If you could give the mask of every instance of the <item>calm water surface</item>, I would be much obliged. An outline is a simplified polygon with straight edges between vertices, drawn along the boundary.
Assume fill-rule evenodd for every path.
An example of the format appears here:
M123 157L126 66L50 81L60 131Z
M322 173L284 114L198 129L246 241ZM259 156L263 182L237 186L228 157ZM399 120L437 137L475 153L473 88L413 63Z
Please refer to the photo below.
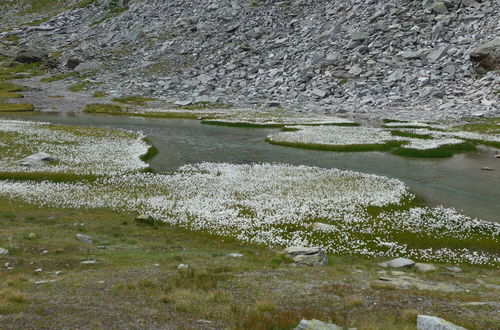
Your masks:
M206 125L194 120L160 119L108 116L96 116L79 113L35 113L33 114L9 116L15 118L66 124L90 125L143 131L150 139L160 153L150 161L151 166L158 171L165 172L175 171L179 166L206 161L240 163L271 162L345 169L382 175L399 179L406 183L413 192L419 195L430 205L442 205L455 208L470 216L500 222L500 171L481 171L482 166L499 169L500 159L493 158L493 150L484 148L478 151L459 155L445 159L428 159L406 158L378 152L359 152L345 153L309 150L278 146L269 144L264 141L265 137L277 129L243 128Z

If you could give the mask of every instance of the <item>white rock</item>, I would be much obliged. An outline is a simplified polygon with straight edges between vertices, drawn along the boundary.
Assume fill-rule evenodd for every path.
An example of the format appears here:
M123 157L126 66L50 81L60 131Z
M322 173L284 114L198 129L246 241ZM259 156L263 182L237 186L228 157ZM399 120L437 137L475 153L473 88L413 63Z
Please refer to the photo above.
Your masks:
M0 255L7 255L9 254L9 250L4 248L0 248Z
M189 265L185 264L179 264L177 267L177 269L188 269L189 267Z
M414 265L416 263L410 259L402 258L397 258L392 260L380 263L379 262L379 266L386 267L395 268L410 267Z
M422 315L418 315L417 320L417 330L467 330L464 328L456 325L441 318L434 316Z
M82 261L81 264L97 264L97 261L95 260L84 260L86 261Z
M243 254L239 253L231 253L226 256L230 257L237 258L245 256Z
M87 244L93 244L93 241L91 237L87 235L80 234L76 234L76 238L80 241Z
M415 268L420 272L424 272L433 271L438 269L438 267L434 265L425 263L415 263Z
M326 323L318 320L312 319L314 320L301 320L300 324L294 329L297 330L341 330L345 328L341 327L340 327L334 324ZM355 330L355 328L349 328L349 330Z

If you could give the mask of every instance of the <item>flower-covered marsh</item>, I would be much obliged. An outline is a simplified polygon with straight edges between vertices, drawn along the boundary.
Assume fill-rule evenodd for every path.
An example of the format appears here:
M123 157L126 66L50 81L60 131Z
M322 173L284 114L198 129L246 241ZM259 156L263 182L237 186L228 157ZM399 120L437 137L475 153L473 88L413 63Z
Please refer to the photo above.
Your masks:
M496 147L500 147L500 136L469 132L446 131L442 130L437 131L425 128L401 128L351 127L323 126L294 126L285 128L283 131L272 134L267 137L267 141L273 144L336 151L357 151L390 150L399 155L421 157L450 157L455 152L475 150L474 144L486 144Z
M331 253L373 256L403 256L442 262L499 265L498 249L500 225L472 219L457 213L453 209L420 207L401 181L374 175L331 169L273 164L236 165L232 164L203 163L183 167L171 175L140 173L102 177L92 182L67 183L16 181L0 181L0 197L23 200L41 205L76 208L105 208L146 214L171 224L224 236L235 237L241 241L274 246L322 246Z
M54 125L50 123L0 119L0 172L18 173L29 172L64 173L100 175L116 174L139 170L149 166L141 160L140 156L146 154L150 146L145 142L143 134L124 131L87 127ZM24 166L20 160L26 157L39 152L48 153L55 161L42 163L38 166Z

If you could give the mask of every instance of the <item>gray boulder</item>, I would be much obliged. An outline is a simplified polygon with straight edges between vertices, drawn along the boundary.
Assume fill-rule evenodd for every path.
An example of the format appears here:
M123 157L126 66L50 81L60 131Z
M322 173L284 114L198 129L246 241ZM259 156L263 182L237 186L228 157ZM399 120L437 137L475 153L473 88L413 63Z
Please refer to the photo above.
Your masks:
M16 55L14 59L16 61L22 63L36 63L43 62L47 61L48 57L47 53L44 51L40 49L36 48L22 48Z
M319 247L290 247L283 250L283 253L293 260L295 265L306 266L322 266L327 264L328 260L324 251Z
M54 157L46 153L42 152L39 152L32 155L26 157L18 161L22 166L33 167L41 166L49 162L54 160Z
M470 57L472 61L479 63L480 67L487 70L500 70L500 36L490 41L482 44L477 47L471 52Z
M87 235L80 234L76 234L76 238L81 242L88 244L93 244L93 241L91 237Z
M379 262L379 266L385 267L396 268L410 267L414 265L416 263L410 259L402 258L397 258L392 260L380 263Z
M1 248L0 246L0 255L7 255L9 254L9 250L4 248Z
M89 62L85 62L78 64L75 68L75 70L79 72L86 71L90 71L99 70L102 66L102 64L100 62L96 61L91 61Z
M314 320L301 320L300 324L294 329L297 330L342 330L343 328L336 325L327 323L317 320L312 319Z
M417 330L467 330L464 328L456 325L441 318L434 316L422 315L418 315L417 320Z

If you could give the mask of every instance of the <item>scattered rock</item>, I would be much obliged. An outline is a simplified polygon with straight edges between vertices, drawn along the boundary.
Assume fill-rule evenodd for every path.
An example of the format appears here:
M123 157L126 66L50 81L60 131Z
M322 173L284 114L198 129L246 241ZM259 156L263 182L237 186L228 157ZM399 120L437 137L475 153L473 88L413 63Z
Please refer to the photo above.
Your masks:
M44 271L40 268L36 269L35 272L36 274L41 273Z
M389 286L393 288L402 289L413 289L431 291L454 292L461 291L461 289L451 284L442 282L435 282L427 281L414 277L410 274L402 272L391 272L388 274L384 273L380 276L378 280L374 281L374 284L378 285Z
M417 330L467 330L464 328L456 325L441 318L435 316L421 315L417 315Z
M28 235L28 239L34 239L38 236L34 233L29 233Z
M481 170L488 171L493 171L494 169L490 167L482 167Z
M448 46L441 46L433 51L427 55L427 59L432 62L435 62L439 60L444 56L445 56L448 50Z
M446 269L453 272L462 272L462 269L459 267L454 266L452 267L445 267L445 269Z
M98 263L97 260L84 260L86 261L82 261L81 264L87 264L85 265L90 264L96 264Z
M92 71L99 70L102 66L102 64L100 62L96 61L92 61L88 62L84 62L77 65L74 70L79 72L88 71Z
M396 268L410 267L414 265L415 263L413 260L404 258L397 258L392 260L380 263L379 262L379 266L385 267Z
M76 234L76 238L81 242L88 244L93 244L93 241L91 237L87 235L80 234Z
M40 281L36 281L33 283L38 285L41 284L55 283L57 281L55 280L41 280Z
M462 303L461 306L468 307L475 307L490 306L496 308L500 308L500 302L468 302L466 303Z
M155 219L148 215L143 214L136 217L135 220L138 223L145 224L150 226L154 226L157 222Z
M483 69L488 70L500 70L500 37L496 37L496 38L488 42L482 44L477 47L470 53L470 57L473 62L478 62Z
M312 90L312 94L313 94L318 97L321 98L322 98L326 97L328 93L326 91L318 89L314 89Z
M188 269L189 267L189 265L185 264L179 264L177 267L177 269Z
M0 248L0 255L7 255L9 254L9 250L4 248Z
M231 253L226 256L230 257L235 258L243 257L244 255L240 253Z
M283 253L293 260L295 265L318 266L322 266L327 264L328 260L326 255L324 251L319 247L290 247L283 250Z
M446 6L445 2L441 1L437 1L432 4L432 9L435 13L440 14L444 14L448 13L448 10Z
M341 330L345 328L341 327L340 327L334 324L326 323L318 320L312 319L314 320L301 320L300 324L294 329L297 330ZM357 328L349 328L349 330L354 330Z
M415 263L415 265L414 265L417 271L421 272L425 272L432 271L439 269L437 266L431 264L423 263Z
M189 100L179 100L181 101L177 101L173 104L176 106L187 106L192 104L193 102Z
M367 33L363 31L352 31L350 35L351 35L351 40L354 41L362 41L366 39L367 37Z

